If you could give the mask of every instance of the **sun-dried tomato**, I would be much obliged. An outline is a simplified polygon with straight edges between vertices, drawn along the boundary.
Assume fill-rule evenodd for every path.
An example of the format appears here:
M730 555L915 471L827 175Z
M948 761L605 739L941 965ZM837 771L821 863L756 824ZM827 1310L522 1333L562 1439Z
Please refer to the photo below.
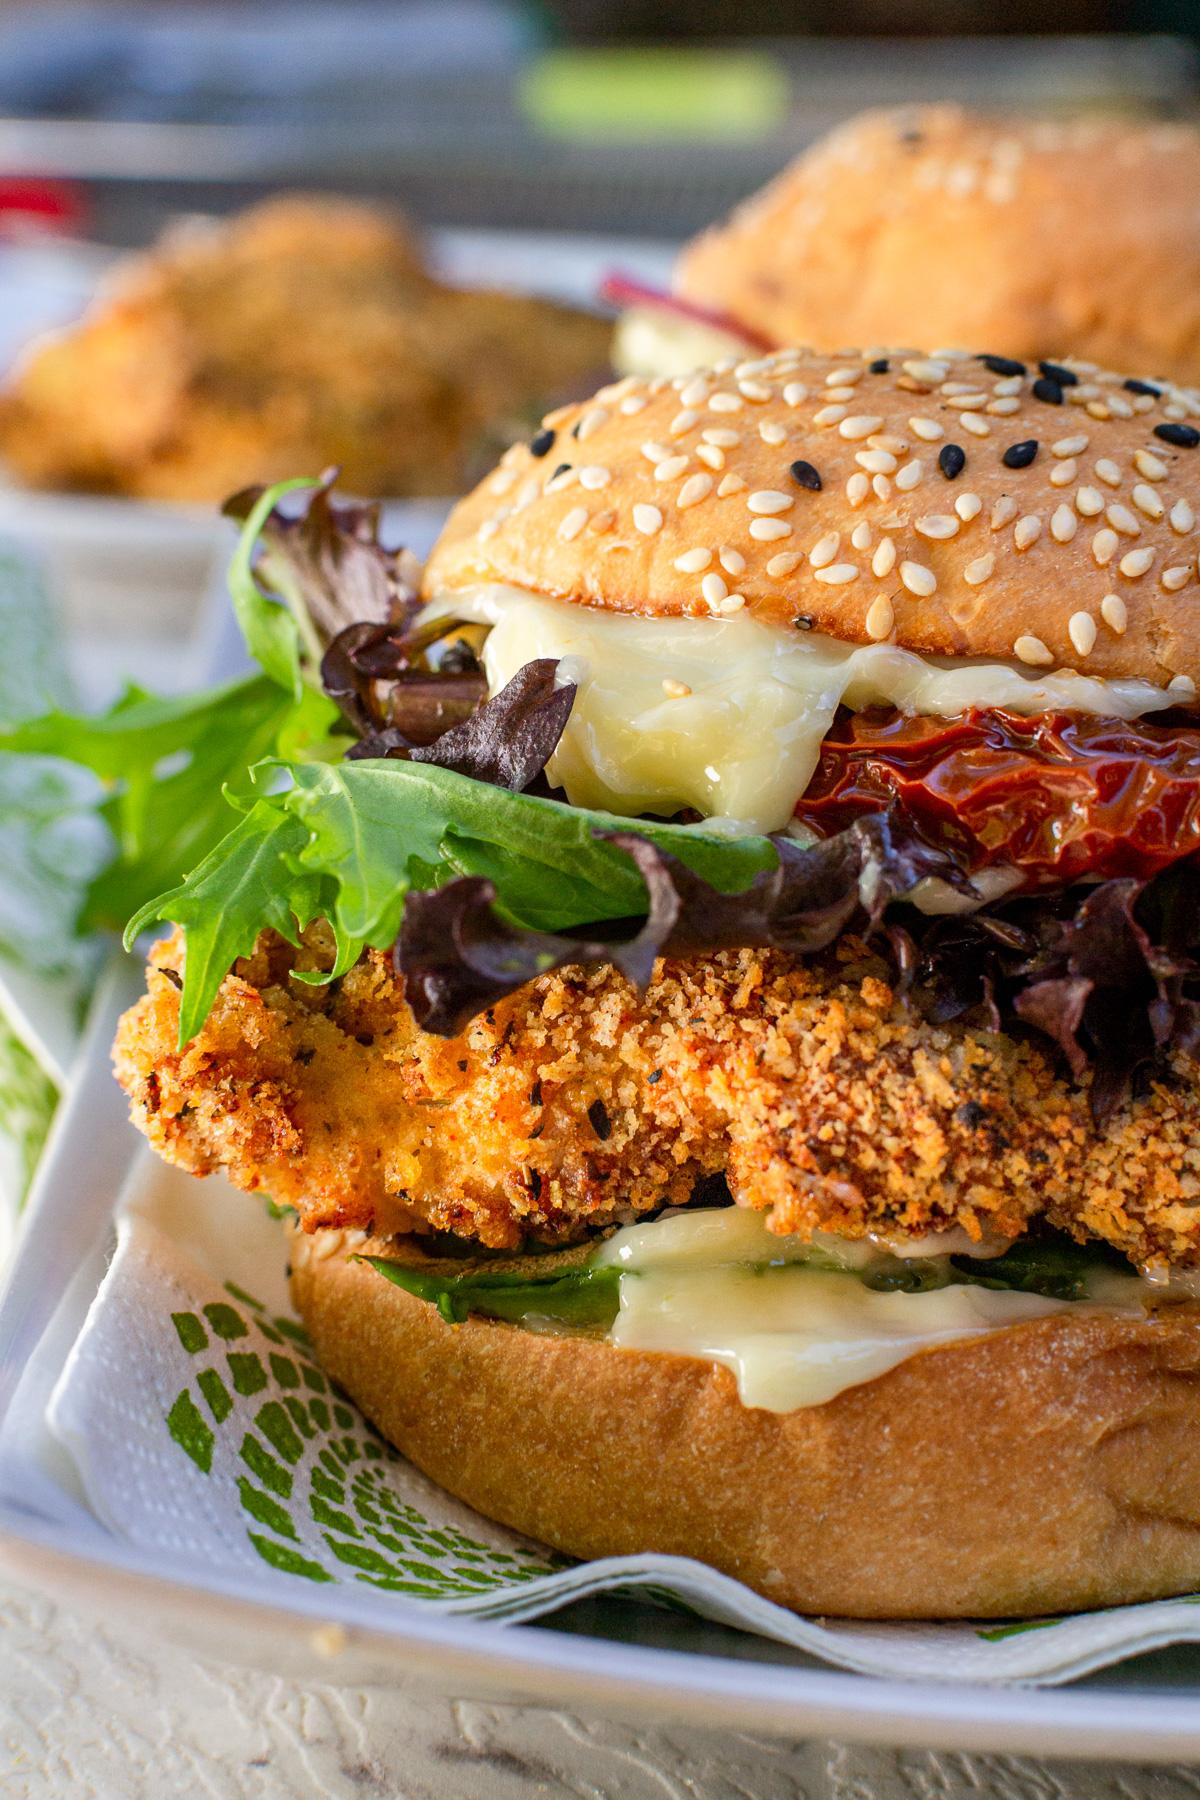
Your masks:
M798 818L824 837L843 829L857 817L898 800L927 841L955 852L967 867L1014 864L1036 885L1075 881L1083 876L1148 878L1165 866L1200 849L1200 728L1062 712L1026 718L1000 710L970 712L952 720L907 716L893 709L873 708L855 714L841 711L824 743L818 769L796 809Z

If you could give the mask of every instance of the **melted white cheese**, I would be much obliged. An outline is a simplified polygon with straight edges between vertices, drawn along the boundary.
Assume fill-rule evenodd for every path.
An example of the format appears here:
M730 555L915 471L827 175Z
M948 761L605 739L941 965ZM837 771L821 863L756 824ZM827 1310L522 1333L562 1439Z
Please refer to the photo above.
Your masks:
M1032 1319L1071 1311L1082 1304L1013 1291L956 1285L916 1294L873 1292L851 1271L881 1259L877 1248L817 1234L813 1243L769 1234L763 1214L735 1207L686 1213L620 1231L604 1245L594 1262L620 1268L620 1310L609 1340L624 1348L683 1354L722 1364L735 1375L742 1404L781 1412L825 1403L844 1389L870 1381L916 1353ZM1148 1287L1138 1278L1100 1270L1089 1282L1087 1304L1139 1316Z
M563 659L559 680L576 680L579 691L569 723L546 772L574 805L632 816L693 808L735 834L777 831L787 824L816 767L821 743L841 702L857 710L873 704L892 704L907 712L951 718L972 707L1003 708L1027 715L1060 708L1130 719L1174 704L1177 697L1146 682L1093 680L1065 670L1037 677L1004 663L926 658L886 644L855 646L819 634L772 628L743 613L726 620L635 616L543 598L518 588L495 584L447 592L432 601L428 614L448 613L492 626L482 651L491 692L496 693L530 659ZM691 693L671 698L663 679L683 684Z

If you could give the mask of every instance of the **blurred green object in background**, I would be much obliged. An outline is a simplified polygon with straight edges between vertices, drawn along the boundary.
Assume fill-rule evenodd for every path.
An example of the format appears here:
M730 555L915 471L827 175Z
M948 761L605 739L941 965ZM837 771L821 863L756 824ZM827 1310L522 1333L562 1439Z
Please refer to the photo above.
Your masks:
M516 92L524 120L548 135L577 140L630 141L660 138L745 142L769 136L786 122L791 100L790 78L781 62L765 51L748 50L617 47L551 50L532 61L522 75Z

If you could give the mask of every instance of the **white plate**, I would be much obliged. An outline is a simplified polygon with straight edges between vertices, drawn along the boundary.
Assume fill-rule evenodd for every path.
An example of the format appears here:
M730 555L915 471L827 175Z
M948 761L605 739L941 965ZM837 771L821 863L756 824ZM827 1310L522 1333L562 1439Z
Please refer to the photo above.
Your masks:
M1175 1761L1200 1759L1200 1652L1164 1651L1060 1690L984 1689L880 1681L833 1671L768 1641L622 1599L588 1603L543 1625L510 1627L433 1616L397 1599L391 1626L367 1625L352 1590L305 1592L292 1607L247 1578L189 1570L185 1581L166 1555L111 1538L88 1513L68 1470L49 1444L35 1458L14 1456L13 1445L23 1442L103 1273L111 1241L111 1211L139 1143L107 1061L117 1015L141 988L141 969L129 959L118 959L101 985L73 1087L42 1165L0 1308L0 1566L98 1613L120 1604L182 1644L306 1679L350 1684L398 1680L458 1696L584 1709L614 1717L653 1716L702 1726L983 1751Z

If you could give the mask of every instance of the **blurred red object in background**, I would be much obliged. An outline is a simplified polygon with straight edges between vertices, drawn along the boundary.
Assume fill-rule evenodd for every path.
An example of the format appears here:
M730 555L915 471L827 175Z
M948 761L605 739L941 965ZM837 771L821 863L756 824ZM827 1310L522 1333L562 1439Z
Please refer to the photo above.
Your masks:
M87 199L81 185L61 180L20 176L0 177L0 237L20 237L39 232L71 236L81 235L89 214Z

